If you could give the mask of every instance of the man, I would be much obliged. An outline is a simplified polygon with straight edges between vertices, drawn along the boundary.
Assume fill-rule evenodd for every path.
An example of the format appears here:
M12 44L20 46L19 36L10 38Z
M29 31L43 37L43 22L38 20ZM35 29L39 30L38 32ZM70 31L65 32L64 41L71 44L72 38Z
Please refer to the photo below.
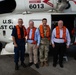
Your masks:
M71 32L72 36L72 43L75 44L76 44L75 42L76 30L75 31L76 28L73 28ZM74 51L74 58L76 61L76 51ZM75 47L75 45L73 46ZM74 48L74 49L75 49L76 48Z
M48 66L48 54L49 50L50 38L50 28L48 24L47 26L47 20L48 19L44 18L42 19L42 23L39 27L41 40L40 43L39 51L40 59L40 63L41 67L45 66L43 65Z
M74 43L75 41L75 28L73 28L71 32L72 39L71 42Z
M25 27L21 24L23 24L23 21L20 17L18 20L18 25L15 26L12 32L12 37L14 45L14 52L15 52L14 56L15 66L15 70L18 70L19 69L18 60L19 62L19 57L20 55L21 64L23 67L27 67L26 66L24 62L25 50L25 36L27 35Z
M59 63L61 68L63 68L63 56L67 47L68 49L69 47L71 39L70 41L70 35L68 29L64 26L63 25L63 21L61 20L58 21L58 26L57 27L53 29L52 34L51 43L52 41L52 46L54 49L53 63L53 66L56 67L58 58L59 58Z
M27 44L28 42L27 46L28 44L29 56L29 65L30 67L33 63L33 59L34 61L34 65L35 63L36 68L39 68L38 61L38 50L40 42L40 35L39 31L35 26L34 28L34 23L31 19L29 22L29 27L27 29ZM33 57L34 54L34 59Z

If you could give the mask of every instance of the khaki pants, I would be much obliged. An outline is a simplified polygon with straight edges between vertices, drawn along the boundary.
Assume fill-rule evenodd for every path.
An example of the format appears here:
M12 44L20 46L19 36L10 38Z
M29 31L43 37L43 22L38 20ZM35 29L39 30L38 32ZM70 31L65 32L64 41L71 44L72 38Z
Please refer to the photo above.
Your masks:
M47 45L42 45L41 43L39 50L39 52L40 62L48 61L48 57L49 45L45 44Z
M29 46L27 46L29 51L29 61L30 63L33 62L34 59L34 64L38 63L38 49L36 48L36 44L31 44L30 43L26 44Z

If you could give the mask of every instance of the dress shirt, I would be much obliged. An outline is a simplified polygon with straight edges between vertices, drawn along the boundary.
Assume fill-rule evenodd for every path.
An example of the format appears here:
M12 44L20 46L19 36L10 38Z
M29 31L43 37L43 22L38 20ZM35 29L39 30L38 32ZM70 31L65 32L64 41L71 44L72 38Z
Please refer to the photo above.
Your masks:
M35 36L34 40L37 41L37 45L41 44L40 43L40 33L38 27L35 32ZM30 29L29 35L29 39L31 39L32 35L32 29ZM32 43L34 41L32 40L27 40L28 43Z
M52 32L52 34L51 41L53 45L55 43L53 42L60 43L64 43L64 39L57 39L56 36L56 28L54 28ZM71 39L70 40L70 35L68 29L66 27L66 37L67 43L65 44L70 45ZM63 34L63 30L61 28L60 30L60 38L62 38Z

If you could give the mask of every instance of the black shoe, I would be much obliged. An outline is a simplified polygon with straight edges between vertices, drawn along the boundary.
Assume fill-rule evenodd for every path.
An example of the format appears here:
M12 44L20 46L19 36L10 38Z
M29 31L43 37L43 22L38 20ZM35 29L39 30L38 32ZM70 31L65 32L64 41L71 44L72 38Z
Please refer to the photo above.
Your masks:
M53 67L56 67L58 65L54 63L53 62Z
M60 64L60 67L63 68L63 64Z
M35 64L36 68L39 68L39 65L37 64Z
M32 66L33 64L33 62L29 63L29 66Z
M76 57L74 57L74 60L76 60Z
M21 63L21 66L25 68L26 68L26 67L25 63Z
M15 65L15 70L19 70L19 66L17 65Z

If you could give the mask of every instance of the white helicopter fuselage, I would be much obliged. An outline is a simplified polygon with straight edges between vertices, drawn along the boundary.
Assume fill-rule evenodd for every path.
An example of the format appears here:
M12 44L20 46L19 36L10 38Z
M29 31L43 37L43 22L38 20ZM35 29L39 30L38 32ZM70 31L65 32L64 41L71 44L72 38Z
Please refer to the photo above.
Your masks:
M2 42L6 42L7 44L5 46L1 51L1 55L15 54L14 53L14 47L11 34L12 34L12 30L14 26L18 24L19 23L17 23L19 18L22 18L24 23L23 24L26 28L29 27L29 20L33 20L34 22L34 26L38 28L41 23L42 25L42 19L45 18L47 19L47 24L50 26L51 30L52 32L52 30L56 25L57 21L61 19L64 21L65 25L66 26L67 26L70 32L70 35L72 30L75 26L76 28L76 13L34 13L30 14L24 14L26 15L22 14L9 15L8 17L8 15L1 17L0 18L0 41ZM28 48L26 43L25 47L26 45L26 53L28 53Z
M68 9L64 9L67 10L67 13L69 9L71 13L72 11L76 11L76 0L64 0L69 2L69 5L65 5L65 2L62 2L62 4L60 2L57 2L61 0L0 0L0 4L1 6L0 6L0 15L1 13L21 13L26 11L26 12L44 12L45 10L46 12L50 10L57 10L57 8L56 7L58 7L59 9L63 9L64 6L67 6L68 7L69 6L69 8ZM62 1L62 0L61 1ZM68 4L68 3L67 3ZM69 6L70 5L70 6Z
M45 18L47 18L47 22L50 27L50 28L54 26L52 24L54 20L53 20L52 20L54 16L56 16L54 17L61 15L60 16L61 17L63 16L62 15L65 15L65 17L68 16L68 17L72 15L74 16L72 17L74 20L75 22L76 18L75 19L76 15L76 0L68 0L70 4L71 5L69 9L66 9L62 12L64 13L51 12L53 13L46 12L53 9L56 7L57 3L58 0L10 0L15 2L16 7L15 5L14 8L12 11L12 13L2 14L0 14L0 42L4 42L8 43L4 46L6 47L1 50L1 55L12 54L14 54L14 47L11 34L12 32L13 27L18 24L17 23L17 22L19 18L22 18L24 23L23 25L27 28L29 26L28 22L30 21L28 20L33 20L36 27L38 28L41 23L42 23L42 19ZM0 9L1 10L0 13L7 13L3 10L2 10L1 6ZM28 11L33 13L28 14L22 13L26 11L26 12ZM55 22L59 20L60 18L59 17L57 17L59 19L55 20ZM60 10L63 6L62 4L58 7L62 6L61 7ZM26 53L28 53L28 48L27 50L26 48ZM0 0L0 4L2 1L6 1L6 0L2 0L1 2ZM74 27L75 24L73 24L72 28ZM4 10L6 8L5 6ZM71 25L70 28L71 30ZM68 20L67 18L66 20ZM72 22L71 20L70 22ZM27 48L27 44L26 47ZM8 1L9 3L9 0ZM57 18L54 18L55 19ZM62 18L61 19L64 19Z

